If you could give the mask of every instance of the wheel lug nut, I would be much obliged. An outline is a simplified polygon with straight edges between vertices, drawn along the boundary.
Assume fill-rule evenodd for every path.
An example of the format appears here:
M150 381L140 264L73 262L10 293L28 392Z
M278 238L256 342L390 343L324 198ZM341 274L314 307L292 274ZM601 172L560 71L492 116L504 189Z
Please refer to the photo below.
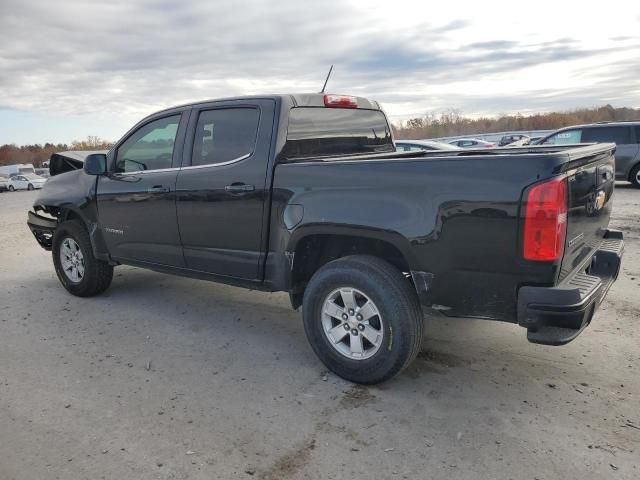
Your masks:
M349 311L348 309L349 315L354 315L355 311L353 309L349 309Z
M354 329L352 331L351 329L351 334L355 336L356 335L358 335L358 330Z
M345 323L344 326L345 330L349 330L350 329L349 325Z
M363 320L363 316L361 314L357 314L356 317L356 318L358 321L362 321Z
M348 315L345 313L342 314L342 319L345 320L349 319L348 318Z
M359 330L362 331L365 329L365 326L361 324L359 325L358 326Z

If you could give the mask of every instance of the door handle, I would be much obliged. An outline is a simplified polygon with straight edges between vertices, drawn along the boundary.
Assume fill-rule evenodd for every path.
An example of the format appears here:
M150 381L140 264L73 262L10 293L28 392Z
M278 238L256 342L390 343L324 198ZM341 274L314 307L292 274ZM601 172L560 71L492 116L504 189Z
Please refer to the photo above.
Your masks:
M255 189L254 185L252 185L241 183L233 183L233 184L225 186L225 191L229 192L230 193L242 193L254 191Z
M166 187L159 185L157 185L147 189L147 193L167 193L171 190L167 187Z

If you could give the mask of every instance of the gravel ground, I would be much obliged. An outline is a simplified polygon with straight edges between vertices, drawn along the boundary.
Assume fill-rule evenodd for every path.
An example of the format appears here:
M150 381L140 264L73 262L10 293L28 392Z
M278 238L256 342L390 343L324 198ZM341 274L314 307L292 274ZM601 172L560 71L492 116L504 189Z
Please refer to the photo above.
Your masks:
M377 387L357 387L325 371L306 342L299 313L291 310L286 295L262 293L119 266L111 289L98 298L73 298L58 284L49 254L38 247L25 224L26 212L37 194L28 192L0 193L0 480L63 479L285 479L306 478L551 479L640 478L640 322L640 191L618 184L612 225L625 231L626 247L623 271L590 326L576 341L562 348L527 344L524 330L515 325L486 321L428 318L423 351L412 367L394 380Z

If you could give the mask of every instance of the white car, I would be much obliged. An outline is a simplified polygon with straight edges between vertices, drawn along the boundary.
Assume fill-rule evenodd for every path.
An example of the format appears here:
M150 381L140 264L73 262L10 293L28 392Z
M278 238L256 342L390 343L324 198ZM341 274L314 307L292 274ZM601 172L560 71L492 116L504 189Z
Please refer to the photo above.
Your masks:
M26 189L27 190L39 189L43 186L46 181L46 179L31 173L26 174L19 174L14 176L9 179L8 186L8 191L22 190Z

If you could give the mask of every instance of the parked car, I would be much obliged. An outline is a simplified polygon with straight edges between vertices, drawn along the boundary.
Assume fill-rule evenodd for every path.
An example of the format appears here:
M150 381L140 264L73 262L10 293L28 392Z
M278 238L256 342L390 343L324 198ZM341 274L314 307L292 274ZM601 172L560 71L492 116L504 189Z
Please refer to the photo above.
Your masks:
M10 177L8 187L9 191L22 190L29 190L40 189L45 183L48 180L32 173L26 174L20 174Z
M3 192L8 190L9 181L9 177L2 174L0 174L0 192Z
M418 151L447 150L460 150L456 146L441 142L426 140L397 140L395 142L396 150L405 152Z
M417 356L423 337L423 307L453 316L503 320L526 327L528 341L555 346L572 341L590 322L594 312L618 274L623 246L622 233L607 229L612 207L613 181L614 144L538 148L533 156L530 150L499 149L476 156L463 151L396 153L389 124L377 102L350 96L307 94L232 98L175 107L150 115L131 129L107 154L91 154L79 162L81 169L58 174L52 163L52 175L35 201L27 222L40 246L52 251L53 266L62 285L73 295L88 297L106 291L112 280L114 267L123 264L254 289L288 292L293 309L302 306L305 333L314 351L329 369L350 381L367 384L385 381L406 367Z
M43 178L49 178L50 175L49 168L38 168L34 170L36 174L37 175Z
M493 148L497 146L493 143L478 139L469 138L467 139L459 139L447 142L450 144L456 146L460 148Z
M603 122L569 127L558 130L543 138L539 143L547 145L554 145L609 142L616 144L615 161L615 179L631 182L636 188L640 188L640 120L632 122Z
M515 142L523 142L519 145L526 145L530 137L526 135L522 134L509 134L511 135L506 135L501 138L497 146L506 146L514 143Z

